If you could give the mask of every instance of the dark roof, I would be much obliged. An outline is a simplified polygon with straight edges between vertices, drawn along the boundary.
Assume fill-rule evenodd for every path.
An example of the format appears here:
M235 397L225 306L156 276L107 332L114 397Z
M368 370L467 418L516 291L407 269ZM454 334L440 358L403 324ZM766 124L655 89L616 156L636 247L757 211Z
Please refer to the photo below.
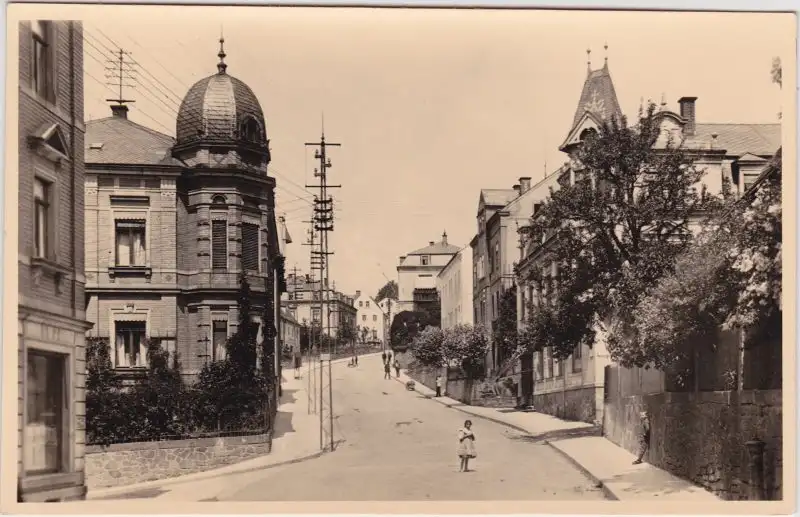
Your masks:
M742 156L748 153L763 157L771 157L781 145L781 124L707 123L696 123L695 135L687 138L684 145L690 148L695 147L707 147L712 140L712 134L718 134L714 148L726 150L727 155L734 156Z
M612 116L621 117L622 113L608 67L606 63L600 70L589 71L583 86L583 88L573 120L572 129L580 122L580 120L587 111L601 120L606 120Z
M85 145L85 162L101 164L140 164L144 165L175 164L169 151L176 142L172 137L136 123L119 115L86 122Z
M242 81L224 72L220 72L200 80L189 89L180 106L176 123L176 135L179 145L201 140L211 142L234 142L240 139L240 126L247 117L252 117L259 123L261 132L258 145L267 148L265 120L262 109L253 91Z
M505 206L512 200L518 196L518 192L513 189L481 189L481 197L483 200L485 206Z

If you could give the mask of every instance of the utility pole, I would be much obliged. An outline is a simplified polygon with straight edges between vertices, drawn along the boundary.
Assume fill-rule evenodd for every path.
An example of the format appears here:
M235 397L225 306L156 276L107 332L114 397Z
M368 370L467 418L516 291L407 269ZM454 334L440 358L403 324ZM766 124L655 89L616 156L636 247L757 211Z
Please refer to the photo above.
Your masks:
M318 185L306 185L306 188L319 188L319 195L314 197L314 228L320 235L319 251L314 252L320 257L321 274L320 279L320 299L325 308L326 330L329 337L327 354L320 353L320 399L322 403L324 395L324 388L327 383L328 399L328 406L327 411L329 448L332 452L335 447L333 428L334 424L333 401L332 355L330 333L331 333L330 290L328 286L330 277L329 272L329 256L333 254L329 249L328 233L333 231L333 199L329 196L328 189L342 187L338 185L329 185L327 181L327 171L332 166L327 154L327 147L341 147L339 143L329 143L325 141L324 122L320 141L304 144L318 148L315 152L315 157L320 163L319 170L315 169L314 176L320 179ZM324 404L320 403L320 424L321 450L325 448L324 439L325 429ZM324 364L327 359L327 381Z
M308 360L308 388L307 388L309 412L316 414L317 408L316 386L317 382L315 371L316 367L314 363L315 329L314 312L315 304L312 298L311 303L309 335ZM310 271L308 277L309 292L313 293L314 279L314 273L318 268L316 258L313 252L315 244L315 233L313 223L313 212L312 215L312 220L302 221L310 225L308 233L308 241L302 245L311 246L310 263ZM318 342L316 346L321 346Z

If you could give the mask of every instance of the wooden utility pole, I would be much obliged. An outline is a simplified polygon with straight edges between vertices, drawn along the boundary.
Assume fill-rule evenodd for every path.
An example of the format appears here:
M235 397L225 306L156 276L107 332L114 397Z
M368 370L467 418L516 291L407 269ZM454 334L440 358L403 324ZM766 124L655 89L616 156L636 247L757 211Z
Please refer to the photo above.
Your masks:
M325 142L324 125L320 142L306 143L305 145L319 148L315 151L315 157L320 163L319 169L315 169L314 175L319 178L319 185L306 185L306 188L319 188L319 195L314 197L314 229L319 232L320 242L318 251L313 251L320 259L320 300L324 307L325 313L325 329L330 337L331 330L330 291L328 287L329 281L329 256L333 254L329 249L328 233L333 231L333 199L329 196L328 189L333 188L341 188L341 185L329 185L327 181L327 172L332 165L330 160L327 156L327 147L338 147L342 144ZM324 388L327 383L328 399L327 417L329 447L332 452L335 447L333 428L334 424L333 405L333 391L331 339L328 339L328 346L327 353L320 353L320 399L322 403ZM325 419L323 415L324 404L320 404L320 425L321 447L324 451ZM327 360L327 380L324 365L324 360Z

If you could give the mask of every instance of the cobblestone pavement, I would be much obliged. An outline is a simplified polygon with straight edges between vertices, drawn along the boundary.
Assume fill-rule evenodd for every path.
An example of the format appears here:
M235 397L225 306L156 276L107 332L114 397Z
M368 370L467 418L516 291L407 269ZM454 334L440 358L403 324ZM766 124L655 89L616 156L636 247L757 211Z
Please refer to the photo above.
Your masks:
M384 379L380 357L362 358L359 368L349 368L344 364L334 365L335 438L341 441L336 451L313 460L280 467L218 478L214 501L285 501L490 500L602 500L603 492L561 455L546 445L518 440L519 433L501 425L473 418L478 458L470 463L471 472L459 473L456 434L467 416L405 389L401 383Z

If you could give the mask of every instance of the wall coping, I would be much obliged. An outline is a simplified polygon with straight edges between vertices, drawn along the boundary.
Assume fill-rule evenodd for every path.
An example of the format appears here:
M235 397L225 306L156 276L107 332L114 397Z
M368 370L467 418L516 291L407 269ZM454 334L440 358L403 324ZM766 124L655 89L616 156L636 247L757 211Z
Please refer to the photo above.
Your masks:
M127 451L166 449L175 449L199 447L212 447L220 445L251 444L256 444L268 442L271 436L271 432L258 434L241 436L221 437L210 437L192 438L180 440L168 440L111 444L107 446L101 445L87 445L85 448L85 454L92 454Z
M621 399L638 398L646 397L653 398L663 398L666 403L686 401L701 401L724 404L728 405L733 404L755 404L780 405L782 401L782 389L776 389L774 390L748 390L738 391L734 390L722 391L673 392L666 391L658 393L640 394L623 396ZM613 403L606 400L605 404Z

